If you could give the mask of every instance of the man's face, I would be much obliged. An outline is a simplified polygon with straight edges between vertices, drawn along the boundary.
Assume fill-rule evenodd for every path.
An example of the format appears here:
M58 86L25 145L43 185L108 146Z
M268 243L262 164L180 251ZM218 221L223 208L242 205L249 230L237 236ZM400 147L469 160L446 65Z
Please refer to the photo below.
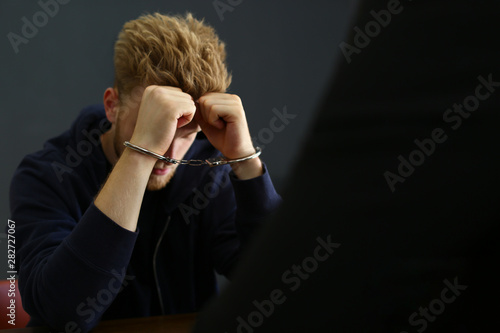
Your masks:
M139 95L136 90L131 98L126 98L121 104L118 111L115 126L113 144L116 155L119 157L126 148L123 144L124 141L130 141L135 128L140 105L140 100ZM193 143L198 132L201 130L198 124L194 120L186 126L177 129L173 140L170 146L164 156L176 159L183 159L186 153ZM173 164L158 160L154 167L147 184L147 190L154 191L164 188L172 178L179 164Z

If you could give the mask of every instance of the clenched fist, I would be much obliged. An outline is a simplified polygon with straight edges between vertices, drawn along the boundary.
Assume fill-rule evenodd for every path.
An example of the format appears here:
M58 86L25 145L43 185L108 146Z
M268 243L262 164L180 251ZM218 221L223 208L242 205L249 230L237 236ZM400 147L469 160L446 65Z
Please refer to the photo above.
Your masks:
M183 127L192 121L196 111L196 107L192 98L189 94L182 92L180 88L165 86L157 86L153 85L147 87L144 91L139 109L137 120L131 140L132 143L162 155L168 150L174 138L177 128Z
M213 146L221 152L226 158L233 159L241 158L255 153L255 149L252 142L243 106L240 98L236 95L211 92L204 95L197 100L197 110L195 116L195 121L200 125L201 129ZM231 165L238 178L245 179L252 178L262 174L262 165L260 159L255 159Z
M208 93L200 97L197 103L198 108L195 117L196 120L212 145L216 148L226 157L232 159L239 158L253 154L255 150L252 143L243 107L241 100L238 96L224 93Z

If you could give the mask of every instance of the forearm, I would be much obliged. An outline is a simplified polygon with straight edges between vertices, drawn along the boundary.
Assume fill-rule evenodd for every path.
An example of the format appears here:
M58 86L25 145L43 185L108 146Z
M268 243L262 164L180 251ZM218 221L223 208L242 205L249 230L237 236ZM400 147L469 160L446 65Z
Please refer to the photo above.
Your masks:
M120 226L131 231L135 231L137 227L137 223L141 205L149 177L156 161L155 159L136 152L129 149L125 149L106 182L95 200L95 204L103 213Z

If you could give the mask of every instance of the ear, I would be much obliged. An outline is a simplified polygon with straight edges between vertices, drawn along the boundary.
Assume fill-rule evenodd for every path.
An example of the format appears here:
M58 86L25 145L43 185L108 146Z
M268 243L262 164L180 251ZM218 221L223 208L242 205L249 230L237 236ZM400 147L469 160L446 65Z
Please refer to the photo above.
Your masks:
M108 87L105 91L103 99L107 118L113 125L116 121L119 102L118 93L116 89L114 88Z

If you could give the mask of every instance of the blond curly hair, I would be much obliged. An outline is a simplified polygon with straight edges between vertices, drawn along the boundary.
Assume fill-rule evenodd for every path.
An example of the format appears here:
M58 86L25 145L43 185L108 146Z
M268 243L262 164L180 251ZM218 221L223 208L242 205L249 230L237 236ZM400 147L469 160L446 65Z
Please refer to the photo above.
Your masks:
M230 85L231 77L227 70L225 45L216 34L214 29L203 22L194 18L192 14L188 13L184 16L168 16L157 13L144 15L125 23L114 46L115 85L120 97L128 96L136 86L165 85L178 87L192 96L195 100L207 92L225 92Z

